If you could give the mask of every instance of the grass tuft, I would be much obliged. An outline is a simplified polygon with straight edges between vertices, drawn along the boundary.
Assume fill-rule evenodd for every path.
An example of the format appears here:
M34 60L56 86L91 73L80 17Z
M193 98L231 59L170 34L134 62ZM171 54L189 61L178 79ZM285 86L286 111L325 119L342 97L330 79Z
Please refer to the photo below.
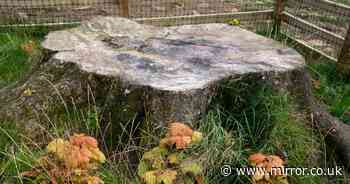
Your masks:
M336 63L327 62L322 60L316 63L309 64L309 68L312 74L314 81L314 93L317 98L321 101L327 105L328 109L331 113L333 115L341 119L344 123L350 124L350 78L345 78L341 76L337 73L336 67Z

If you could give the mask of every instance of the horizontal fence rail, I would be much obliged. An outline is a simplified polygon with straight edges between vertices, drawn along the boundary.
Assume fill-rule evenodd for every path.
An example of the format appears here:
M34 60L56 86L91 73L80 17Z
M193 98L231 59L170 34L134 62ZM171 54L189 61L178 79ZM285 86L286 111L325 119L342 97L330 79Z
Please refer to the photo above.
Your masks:
M319 8L328 12L333 12L331 13L337 14L341 16L350 16L350 11L349 6L339 3L333 1L325 0L294 0L294 2L292 0L291 3L299 3L301 3L310 7L315 7Z
M342 45L345 39L341 36L331 32L327 30L317 26L313 24L295 16L287 12L283 12L282 20L288 24L304 30L308 32L311 32L316 35L328 42L334 44L338 45Z
M149 18L136 18L135 20L141 23L150 24L160 26L168 26L179 25L194 24L217 23L226 23L233 19L236 19L243 22L248 21L246 22L255 21L261 21L272 20L273 18L273 10L265 10L261 11L241 12L231 13L213 14L205 15L177 16L171 17Z
M288 0L285 7L283 14L282 32L289 37L310 47L315 51L319 52L319 53L335 60L339 57L341 51L345 41L345 38L349 28L350 18L350 7L342 4L327 0Z
M290 13L301 18L318 26L329 30L344 37L345 37L347 31L347 27L350 21L350 7L345 5L329 1L323 0L287 0L286 10Z

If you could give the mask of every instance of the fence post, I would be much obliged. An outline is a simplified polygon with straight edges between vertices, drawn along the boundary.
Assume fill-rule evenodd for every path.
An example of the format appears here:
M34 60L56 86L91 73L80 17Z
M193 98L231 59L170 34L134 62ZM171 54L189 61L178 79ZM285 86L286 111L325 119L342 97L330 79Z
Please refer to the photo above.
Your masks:
M120 2L121 16L124 17L129 17L129 1L127 0L119 0Z
M282 22L283 10L284 12L285 6L285 1L287 0L275 0L274 18L274 23L273 32L272 30L273 35L276 35L280 33L280 29Z
M345 38L345 42L344 40L343 46L340 53L338 58L337 67L338 71L344 74L349 75L350 75L350 24L349 26L346 37Z

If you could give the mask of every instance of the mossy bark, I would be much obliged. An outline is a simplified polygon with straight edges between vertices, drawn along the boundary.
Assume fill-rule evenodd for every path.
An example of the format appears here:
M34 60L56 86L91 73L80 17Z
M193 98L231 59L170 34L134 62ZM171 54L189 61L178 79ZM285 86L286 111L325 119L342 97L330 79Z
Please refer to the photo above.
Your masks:
M304 70L296 71L293 74L292 81L290 89L298 98L302 107L310 114L309 119L323 134L330 143L335 146L336 150L344 164L348 169L350 166L350 125L346 124L337 118L331 115L327 110L324 104L320 103L313 95L312 90L312 86L311 77L308 71L305 68Z

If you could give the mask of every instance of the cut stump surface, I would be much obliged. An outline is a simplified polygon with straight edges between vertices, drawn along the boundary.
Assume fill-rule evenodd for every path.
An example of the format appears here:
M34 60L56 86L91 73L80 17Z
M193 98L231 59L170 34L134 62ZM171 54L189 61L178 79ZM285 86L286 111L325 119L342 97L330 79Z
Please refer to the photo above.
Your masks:
M63 63L73 63L79 66L82 71L108 76L115 77L133 85L146 86L156 90L179 92L185 92L191 90L203 89L216 82L225 78L255 72L265 72L272 71L281 72L295 69L304 66L304 58L295 51L276 42L237 27L221 24L190 25L177 27L159 28L141 25L126 19L118 18L105 18L100 17L92 20L75 29L54 32L49 34L43 44L44 48L58 52L52 57Z

